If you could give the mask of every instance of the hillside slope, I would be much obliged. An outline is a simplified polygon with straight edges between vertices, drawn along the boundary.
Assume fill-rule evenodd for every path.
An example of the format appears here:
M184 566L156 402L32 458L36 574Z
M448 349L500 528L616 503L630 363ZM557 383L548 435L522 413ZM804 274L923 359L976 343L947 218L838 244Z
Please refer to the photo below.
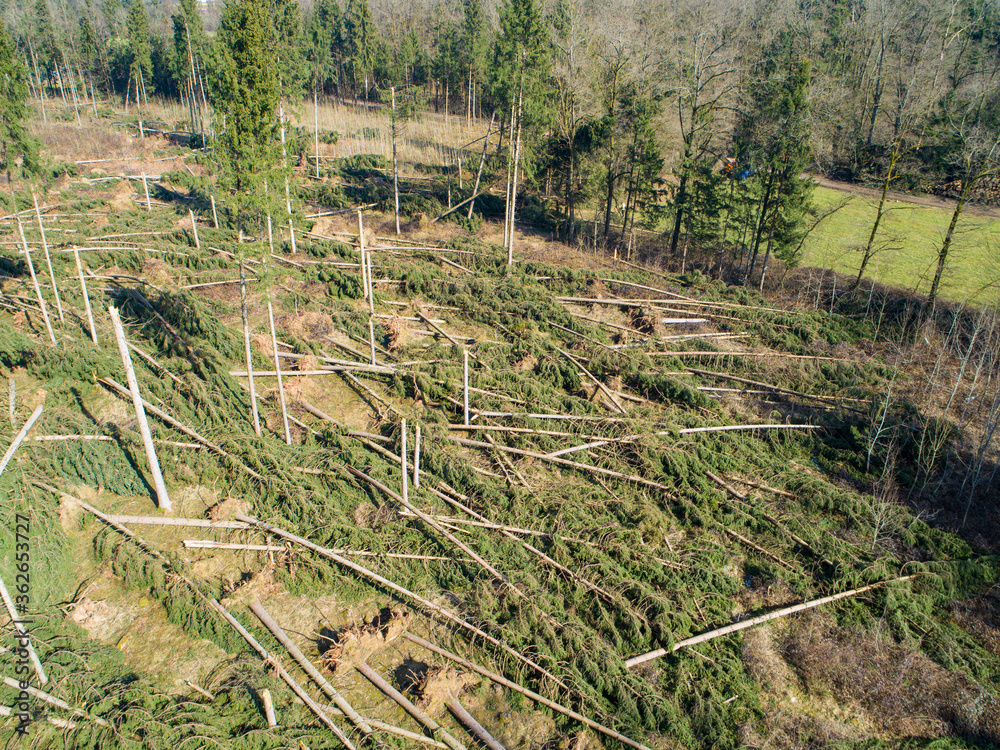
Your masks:
M285 222L269 253L263 241L243 245L214 222L206 178L193 170L164 173L146 198L142 182L63 177L21 221L33 268L28 268L15 218L5 216L0 363L10 384L12 437L39 404L41 415L3 473L3 579L15 588L18 519L30 518L30 635L49 682L31 684L66 704L28 697L31 747L329 747L373 741L388 747L476 745L447 705L456 699L507 748L902 746L974 746L1000 742L995 489L984 483L961 537L952 521L958 493L921 511L917 503L954 489L956 459L984 425L926 413L915 406L923 377L901 354L916 351L884 317L785 307L746 289L609 261L522 233L515 265L492 240L495 227L427 223L428 198L399 238L386 214L364 212L364 248L371 261L373 300L364 298L357 213L340 207L346 181L369 187L356 160L332 165L321 184L300 186L293 247ZM108 309L119 309L173 512L161 512ZM865 587L863 593L688 646L685 639L790 606ZM364 674L387 678L442 725L426 731ZM241 314L241 272L248 278L249 338L261 434L255 434ZM249 607L268 611L323 678L314 681ZM958 375L985 397L993 391L969 370ZM0 703L18 710L18 690L6 683ZM625 660L658 649L671 653L630 667ZM268 655L264 660L228 618L234 617ZM279 661L312 708L276 675ZM4 675L14 676L17 650L4 653ZM0 727L6 741L18 730L12 715ZM265 702L273 700L277 726L267 724ZM96 320L92 342L83 284ZM42 248L43 225L58 304ZM15 649L14 631L7 626L2 646ZM957 365L942 353L937 370ZM361 715L345 718L343 700Z

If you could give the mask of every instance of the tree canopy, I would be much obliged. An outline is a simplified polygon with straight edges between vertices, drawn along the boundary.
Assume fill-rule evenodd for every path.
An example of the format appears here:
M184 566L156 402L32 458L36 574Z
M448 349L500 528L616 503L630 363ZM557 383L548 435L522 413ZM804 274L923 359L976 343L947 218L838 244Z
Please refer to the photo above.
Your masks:
M27 100L28 95L27 72L23 65L17 58L14 43L1 24L0 27L0 145L0 168L6 172L8 182L11 182L12 170L18 157L23 170L32 171L37 170L38 144L28 131L25 121L29 111Z
M212 87L218 132L214 157L221 184L229 190L237 226L247 232L260 231L268 206L263 183L270 177L274 185L281 154L279 135L278 108L280 93L276 49L272 43L273 31L264 0L227 0L217 38L218 52Z

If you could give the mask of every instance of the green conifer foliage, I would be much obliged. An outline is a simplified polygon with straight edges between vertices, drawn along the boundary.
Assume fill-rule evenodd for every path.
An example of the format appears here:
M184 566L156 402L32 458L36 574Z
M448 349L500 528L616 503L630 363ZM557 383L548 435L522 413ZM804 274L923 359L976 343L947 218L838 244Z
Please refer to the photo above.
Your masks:
M433 75L439 82L442 89L446 89L449 93L448 102L452 102L462 88L465 75L465 69L462 62L462 46L463 42L458 28L452 24L448 24L441 27L438 31L437 40L437 51L433 61Z
M81 15L77 34L79 55L81 64L89 70L91 76L100 71L102 77L106 77L106 70L101 53L101 43L99 39L92 20L88 15Z
M539 5L533 0L506 0L499 9L500 31L495 45L494 90L504 109L508 109L516 101L519 89L524 88L525 107L529 109L527 102L536 101L547 85L550 65L550 40Z
M278 82L281 96L294 101L299 99L303 91L303 86L308 76L306 60L303 54L303 35L301 10L296 0L272 0L268 10L272 32L270 43L273 47L276 60Z
M140 81L139 85L141 92L147 83L151 81L152 66L149 26L149 16L142 0L131 0L128 10L127 24L128 47L130 59L130 75L133 81Z
M395 80L400 84L405 86L414 85L424 85L427 81L427 66L425 53L415 30L411 28L409 32L402 38L396 56L396 70L394 74Z
M367 96L371 82L370 77L375 68L379 43L378 32L367 0L352 0L348 5L345 22L345 32L347 41L348 55L352 71L354 93L356 98L359 78Z
M200 58L203 53L206 44L204 26L200 15L197 11L195 0L180 0L177 13L172 16L174 35L174 50L173 65L175 77L179 84L187 80L191 74L191 67L189 53L196 59Z
M796 260L794 254L800 243L806 215L810 210L811 180L800 176L810 157L808 110L810 61L796 58L788 35L780 35L772 53L764 58L753 86L748 109L741 118L736 135L736 150L739 164L752 168L759 200L746 277L753 275L759 254L763 253L760 283L762 288L769 258L773 254L792 265Z
M21 156L23 169L34 171L37 167L38 146L36 142L29 134L24 122L28 112L27 99L28 93L27 72L16 56L13 42L0 23L0 168L6 171L8 183L11 181L11 168L17 158Z
M263 182L269 178L272 185L283 184L283 176L277 173L281 155L278 118L279 88L275 49L271 43L272 33L267 7L262 0L229 0L225 6L218 35L218 63L214 71L213 91L218 133L214 157L220 185L231 193L228 199L237 228L249 233L259 233L269 209Z
M537 151L540 137L546 128L552 113L550 94L552 90L551 69L551 40L539 5L533 0L506 0L499 10L500 30L495 43L492 89L496 104L509 120L512 111L520 134L520 141L519 174L529 181L534 177L535 162L534 155Z
M472 96L474 90L482 81L484 74L489 43L489 30L483 8L480 0L466 0L462 24L460 32L461 40L460 54L463 71L467 76L466 84L468 87L467 96Z
M38 76L46 78L49 86L54 86L54 73L58 58L58 46L51 12L46 0L36 0L33 11L28 17L28 22L32 25L30 33L25 36L33 64L39 67ZM46 82L39 82L44 87Z
M310 71L310 87L326 93L330 87L338 82L337 67L333 54L334 45L340 34L340 28L342 23L340 10L336 0L318 0L310 17L306 29L304 46Z

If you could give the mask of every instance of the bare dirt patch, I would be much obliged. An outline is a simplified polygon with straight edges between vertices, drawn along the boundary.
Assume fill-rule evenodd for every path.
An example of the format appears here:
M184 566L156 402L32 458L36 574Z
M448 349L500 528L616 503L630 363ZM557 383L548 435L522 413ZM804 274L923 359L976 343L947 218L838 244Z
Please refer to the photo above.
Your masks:
M179 627L170 622L161 604L148 598L143 592L123 590L120 580L105 571L89 588L89 592L75 603L66 619L85 629L92 639L114 645L124 653L128 663L176 688L182 687L185 680L196 681L226 657L226 653L210 641L191 638Z
M349 668L363 661L367 662L371 657L399 638L400 634L406 630L410 621L408 613L385 609L377 616L360 624L345 628L339 631L327 631L323 633L324 639L320 644L322 655L321 662L323 666L332 672Z
M447 702L459 696L463 690L480 682L481 677L449 667L431 666L425 672L418 690L420 697L418 705L431 716L437 716L445 713Z

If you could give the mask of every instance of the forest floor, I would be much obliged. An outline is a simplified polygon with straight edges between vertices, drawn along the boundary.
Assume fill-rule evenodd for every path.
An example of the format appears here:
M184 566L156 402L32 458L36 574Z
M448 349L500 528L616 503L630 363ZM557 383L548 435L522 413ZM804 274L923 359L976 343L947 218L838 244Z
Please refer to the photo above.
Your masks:
M239 748L479 746L457 716L461 705L506 748L971 747L1000 743L1000 506L996 481L997 320L948 310L956 324L909 329L905 306L881 289L810 306L658 267L637 265L549 240L545 227L519 225L508 265L493 195L484 197L474 219L431 221L472 190L448 165L476 160L464 122L427 125L404 169L402 233L395 235L389 165L348 138L324 146L319 180L306 160L290 184L293 213L274 217L274 236L238 243L203 156L156 136L142 140L116 131L111 118L40 128L53 169L46 183L0 190L17 208L0 217L0 371L9 383L11 440L40 406L40 416L1 474L0 575L12 592L25 585L33 618L29 634L47 678L26 699L31 747ZM158 510L153 476L109 313L118 308L173 512ZM845 598L697 643L686 639L843 592ZM0 742L16 736L19 689L0 685ZM368 676L374 671L433 718L429 730ZM2 626L2 673L21 676L13 626ZM265 623L265 609L303 654L301 664ZM371 266L371 297L361 272L362 246ZM241 277L246 277L248 336L244 336ZM629 660L658 648L668 652L640 663ZM384 113L357 129L385 127ZM345 701L365 719L342 716ZM29 542L16 538L27 518Z

